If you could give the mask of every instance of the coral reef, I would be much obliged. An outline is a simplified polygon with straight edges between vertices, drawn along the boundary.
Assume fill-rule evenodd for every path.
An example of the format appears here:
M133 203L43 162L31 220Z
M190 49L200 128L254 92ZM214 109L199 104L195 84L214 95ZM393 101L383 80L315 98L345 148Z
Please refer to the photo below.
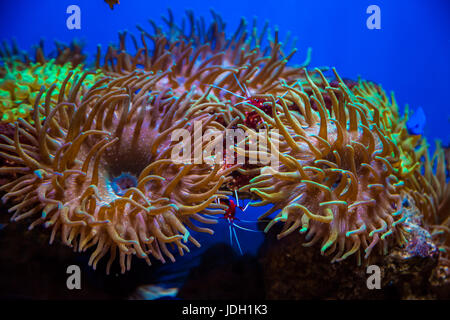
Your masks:
M223 215L228 206L217 201L236 191L241 198L259 199L255 206L272 205L271 209L261 216L262 220L274 214L266 228L266 233L282 221L283 226L277 237L292 256L302 247L319 245L321 255L333 255L330 261L348 264L351 256L360 264L369 259L388 259L399 252L440 262L438 278L448 279L449 186L447 182L448 160L439 144L433 159L429 159L427 142L419 135L410 135L407 129L408 110L402 118L393 95L389 98L379 85L364 80L354 81L342 79L334 68L330 74L326 69L308 70L309 55L301 66L287 65L296 49L278 39L278 30L272 33L266 24L260 32L243 20L230 38L225 34L225 22L213 11L213 22L208 26L187 12L188 24L176 25L170 10L163 27L152 22L153 34L139 26L141 45L132 34L120 33L118 46L110 45L104 54L99 46L94 69L86 68L80 46L60 46L55 61L45 59L42 45L38 47L34 63L16 48L3 47L0 51L2 62L0 88L3 118L0 151L0 173L7 182L0 187L14 221L34 219L29 228L41 225L52 228L51 243L59 233L62 242L78 251L91 250L89 265L96 267L101 258L109 254L107 273L118 255L122 273L130 269L132 257L137 256L150 264L150 257L161 262L174 261L174 249L181 255L189 251L187 241L200 245L190 232L214 233L211 229L194 225L193 221L214 225L216 215ZM231 148L246 159L245 164L226 163L176 163L170 156L178 150L170 135L178 128L195 136L190 142L203 152L218 144L209 137L223 134L228 129L242 129L251 135ZM274 155L280 162L279 168L258 164L251 160ZM251 152L252 137L266 142L265 148ZM126 46L128 38L132 41L136 53L132 55ZM272 130L270 139L260 129ZM214 153L213 158L223 159L223 154ZM195 123L202 124L199 132Z

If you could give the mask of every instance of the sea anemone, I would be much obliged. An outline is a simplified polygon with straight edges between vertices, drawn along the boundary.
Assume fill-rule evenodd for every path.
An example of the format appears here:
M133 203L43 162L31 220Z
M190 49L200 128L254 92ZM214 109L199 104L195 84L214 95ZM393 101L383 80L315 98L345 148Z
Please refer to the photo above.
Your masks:
M14 63L17 65L29 66L33 63L37 63L42 65L53 59L55 64L61 66L70 62L74 68L75 67L85 62L86 56L83 52L84 43L79 41L74 40L68 45L58 41L55 41L55 49L50 54L46 55L44 48L44 40L41 40L38 44L34 46L34 52L32 54L20 49L15 40L13 39L10 43L3 41L0 45L0 61L3 65L0 69L0 76L3 76L5 70L3 67L7 66L11 67Z
M212 170L210 165L174 164L170 157L174 145L169 135L176 129L184 129L193 132L193 121L202 122L203 131L215 126L214 117L203 111L210 103L206 96L193 101L187 92L182 98L174 99L168 90L158 93L148 89L160 78L144 72L136 72L119 78L105 78L98 81L88 89L82 85L88 73L73 82L71 91L66 95L65 87L70 80L72 73L64 80L58 100L54 101L52 93L56 85L51 86L42 105L43 87L37 97L34 106L34 125L21 118L15 125L14 139L1 135L0 155L16 165L1 168L0 173L15 174L15 178L0 189L7 192L2 199L14 204L8 211L14 213L12 220L16 221L38 216L29 228L42 224L46 227L52 227L51 243L59 231L63 243L81 252L96 245L88 263L95 268L99 260L109 252L111 253L107 268L108 273L118 251L122 273L130 267L132 254L150 262L149 255L164 263L166 257L173 261L174 257L167 245L175 246L181 255L189 249L185 243L189 240L196 245L200 245L187 229L213 234L212 230L194 225L192 219L207 224L215 223L214 219L204 217L199 213L206 210L210 214L223 213L223 207L213 202L225 194L218 190L225 180L228 170Z
M427 226L431 231L434 242L438 245L440 252L439 264L448 279L450 275L450 184L447 180L449 160L445 155L444 151L440 143L437 143L435 152L431 162L427 153L425 156L425 161L421 164L423 168L421 171L425 174L417 176L419 188L416 194L417 201L424 204L423 206L427 208L425 219Z
M331 261L341 261L355 254L361 263L361 250L365 250L363 256L367 258L376 246L386 253L390 242L405 243L405 231L403 227L402 200L405 194L417 191L410 178L419 171L420 166L413 163L417 155L409 155L415 152L402 147L400 136L405 133L398 118L398 111L394 100L390 101L378 86L362 81L351 90L333 68L337 83L333 87L319 69L315 71L320 77L314 81L306 72L306 80L284 86L288 93L284 96L260 96L266 101L264 105L272 107L270 115L254 105L246 104L247 108L253 109L272 128L278 129L280 133L277 138L268 140L279 145L278 155L281 165L278 170L268 167L262 168L260 174L239 190L255 193L263 200L256 205L274 204L272 208L260 218L266 217L276 211L281 210L267 227L266 231L277 222L284 222L283 230L277 237L282 238L297 230L306 234L307 247L321 241L321 253L327 255L335 253ZM242 148L239 153L246 154Z
M259 33L255 20L250 30L244 17L230 39L225 34L225 23L218 14L212 11L213 21L207 27L203 19L196 19L191 11L187 11L187 22L177 26L169 9L169 15L163 19L167 26L160 26L150 20L155 32L151 34L138 25L141 35L141 47L134 35L124 32L119 34L119 46L108 46L102 63L101 49L99 46L96 61L96 69L102 69L105 74L114 76L132 73L136 68L155 73L164 72L164 77L155 85L161 90L170 87L176 96L190 89L201 95L213 86L212 92L223 102L227 99L235 99L237 93L247 96L263 93L281 88L280 80L290 81L304 76L303 67L309 64L310 50L303 65L288 68L287 63L296 52L295 43L287 38L284 42L279 41L278 30L275 30L273 37L267 23ZM131 54L126 41L131 38L136 54Z

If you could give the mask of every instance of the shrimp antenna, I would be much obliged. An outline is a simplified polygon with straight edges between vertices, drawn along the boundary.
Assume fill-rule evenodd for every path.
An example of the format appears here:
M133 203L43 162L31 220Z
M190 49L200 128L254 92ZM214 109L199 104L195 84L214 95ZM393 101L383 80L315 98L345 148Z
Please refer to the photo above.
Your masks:
M234 223L233 225L238 228L242 230L247 231L259 233L264 232L259 230L254 230L240 226Z
M279 98L275 101L277 102L281 99L285 97L289 92L290 91L286 91L282 96L278 97ZM297 81L293 86L293 87L298 83L298 79ZM282 84L283 87L287 85L283 84Z
M217 89L222 90L233 95L234 96L238 97L242 99L246 99L246 98L242 96L232 92L224 88L211 84L210 87L212 87Z
M279 98L275 101L276 103L281 99L285 97L283 96L287 96L286 95L288 92L289 91L285 92L282 96L278 97Z
M243 86L244 86L243 88L235 73L233 73L233 75L235 79L242 91L243 92L249 97L251 96L246 86L245 85L244 83ZM245 91L244 89L245 87Z
M240 208L238 195L237 190L238 189L234 189L235 196L237 204L237 208L238 206Z
M281 99L285 97L289 92L290 91L286 91L282 96L278 98L278 101L281 97Z
M237 191L235 188L234 192L235 190L235 195L237 202L237 207L243 211L243 212L247 210L248 206L250 205L252 201L250 199L249 202L244 206L246 207L241 207L239 204L239 200ZM244 201L243 199L243 203L244 205Z

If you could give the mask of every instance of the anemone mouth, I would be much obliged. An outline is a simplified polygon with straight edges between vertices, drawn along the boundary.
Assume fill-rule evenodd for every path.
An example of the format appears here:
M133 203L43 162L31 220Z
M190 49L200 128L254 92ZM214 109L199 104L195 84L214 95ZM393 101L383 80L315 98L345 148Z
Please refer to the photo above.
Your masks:
M104 175L112 181L118 178L117 182L123 181L124 183L127 182L126 178L134 179L138 179L144 168L155 161L155 160L150 153L148 146L147 148L127 146L122 141L121 145L114 145L103 154L101 161L101 169ZM120 176L123 179L119 179Z
M110 185L114 193L119 196L124 196L129 189L137 187L138 183L138 180L136 176L128 172L124 172L119 175L120 176L113 177L111 181L110 180Z

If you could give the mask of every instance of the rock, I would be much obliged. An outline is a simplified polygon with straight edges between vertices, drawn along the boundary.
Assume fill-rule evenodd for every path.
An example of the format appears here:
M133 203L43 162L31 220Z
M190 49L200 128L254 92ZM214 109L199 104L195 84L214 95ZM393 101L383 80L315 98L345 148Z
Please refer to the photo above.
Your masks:
M409 232L407 237L409 241L406 245L391 248L387 256L377 255L373 252L368 263L358 266L354 257L338 263L330 263L331 258L320 255L320 249L319 245L308 248L303 247L304 235L297 233L293 233L278 241L276 235L281 231L278 226L270 230L265 244L261 251L260 257L264 278L266 298L271 299L434 299L449 298L450 281L443 275L442 266L438 265L439 251L430 234L423 226L421 216L415 208L411 207L404 212L406 216L405 225ZM381 275L381 288L369 290L367 286L367 279L372 273L367 273L367 265L376 265L380 267Z

